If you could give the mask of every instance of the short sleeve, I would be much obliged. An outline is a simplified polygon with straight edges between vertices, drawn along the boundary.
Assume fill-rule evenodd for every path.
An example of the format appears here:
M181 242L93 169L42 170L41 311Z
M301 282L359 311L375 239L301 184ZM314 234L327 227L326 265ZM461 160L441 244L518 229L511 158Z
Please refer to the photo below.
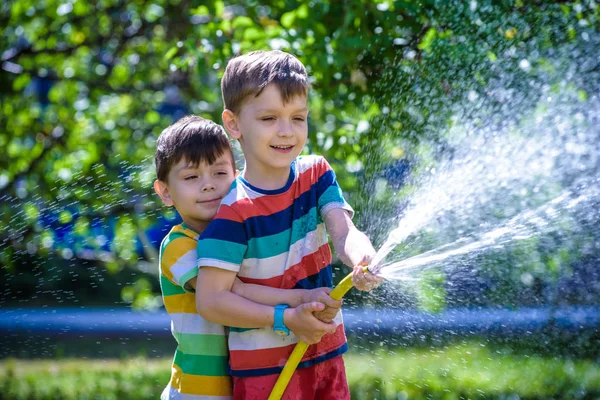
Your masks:
M324 158L320 157L319 161L315 167L317 175L317 198L319 211L322 217L330 210L340 208L346 210L352 218L355 210L347 203L337 182L335 173L328 163Z
M161 253L161 268L162 274L161 278L163 289L166 287L173 287L174 291L183 289L184 292L194 292L193 288L185 284L191 279L195 278L198 272L196 264L196 241L185 235L177 236L173 237L165 243ZM175 289L178 287L182 289Z
M243 219L228 206L221 205L216 216L200 236L197 246L197 267L209 266L224 269L238 273L246 252L248 247L248 241Z

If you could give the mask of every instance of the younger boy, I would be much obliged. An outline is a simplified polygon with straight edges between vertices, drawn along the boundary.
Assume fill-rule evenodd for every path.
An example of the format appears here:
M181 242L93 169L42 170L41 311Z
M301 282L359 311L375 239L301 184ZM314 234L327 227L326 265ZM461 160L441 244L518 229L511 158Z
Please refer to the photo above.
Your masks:
M234 399L266 399L298 339L285 328L289 320L285 303L275 310L276 325L268 323L270 316L248 312L243 299L231 292L237 275L244 282L282 289L332 287L331 255L327 234L331 235L336 252L344 263L355 268L355 285L362 290L378 284L379 280L363 273L359 266L368 265L375 252L368 238L356 229L351 220L353 210L343 197L332 169L324 158L316 156L298 157L307 139L307 100L309 85L305 68L294 56L278 51L259 51L235 58L228 63L221 85L224 103L223 122L230 136L240 142L246 161L245 169L233 184L213 222L200 237L198 244L199 267L197 301L198 310L205 319L227 325L237 321L260 329L229 332L230 372L234 379ZM335 319L336 330L308 349L285 393L285 398L302 399L350 399L341 355L348 349L340 313Z
M225 327L206 321L196 311L194 290L196 286L196 247L198 236L215 216L221 200L227 193L236 173L232 151L227 137L220 125L193 115L181 119L164 130L158 139L155 157L157 180L153 187L166 206L174 206L184 222L173 227L161 244L160 255L160 281L165 307L171 319L171 330L178 344L173 362L171 379L160 399L185 399L192 398L218 399L231 398L232 384L227 372L228 353ZM319 321L311 314L315 311L323 311L325 303L329 306L328 311L334 314L341 304L327 296L328 291L285 291L261 287L236 280L232 291L242 296L274 306L282 302L289 302L295 307L290 316L297 334L313 341L325 332L335 330L334 324L326 324ZM274 313L274 308L250 303L264 313Z

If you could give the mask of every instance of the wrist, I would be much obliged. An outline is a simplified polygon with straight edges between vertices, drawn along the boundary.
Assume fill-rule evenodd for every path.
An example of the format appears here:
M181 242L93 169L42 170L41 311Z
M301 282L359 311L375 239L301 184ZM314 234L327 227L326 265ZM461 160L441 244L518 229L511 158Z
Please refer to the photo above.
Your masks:
M286 313L289 309L289 306L286 304L280 304L274 307L274 321L273 328L274 332L281 336L286 336L290 333L289 329L286 325L286 320L290 321L289 320L289 312L288 314L288 318L286 318Z

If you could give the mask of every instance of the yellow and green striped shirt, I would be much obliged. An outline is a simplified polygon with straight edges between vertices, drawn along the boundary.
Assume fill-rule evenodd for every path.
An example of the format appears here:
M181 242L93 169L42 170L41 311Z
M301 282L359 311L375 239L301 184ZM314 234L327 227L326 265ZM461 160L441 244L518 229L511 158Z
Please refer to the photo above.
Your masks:
M191 279L195 279L198 273L196 247L199 234L182 224L173 227L161 243L160 254L160 283L165 307L171 319L171 332L178 343L173 362L171 379L161 396L161 400L171 399L176 400L219 400L230 399L232 394L232 384L227 372L228 358L227 339L224 327L205 320L196 311L195 292L186 283Z

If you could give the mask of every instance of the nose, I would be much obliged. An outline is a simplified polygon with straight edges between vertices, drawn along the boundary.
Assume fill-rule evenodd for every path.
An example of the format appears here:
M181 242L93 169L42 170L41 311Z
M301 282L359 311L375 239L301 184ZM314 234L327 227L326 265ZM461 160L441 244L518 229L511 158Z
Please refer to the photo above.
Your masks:
M203 183L201 190L203 192L207 192L215 190L216 187L212 181L207 181Z
M279 125L278 134L279 137L289 137L293 135L292 126L292 125L291 121L287 121L286 119L282 118L280 121Z

